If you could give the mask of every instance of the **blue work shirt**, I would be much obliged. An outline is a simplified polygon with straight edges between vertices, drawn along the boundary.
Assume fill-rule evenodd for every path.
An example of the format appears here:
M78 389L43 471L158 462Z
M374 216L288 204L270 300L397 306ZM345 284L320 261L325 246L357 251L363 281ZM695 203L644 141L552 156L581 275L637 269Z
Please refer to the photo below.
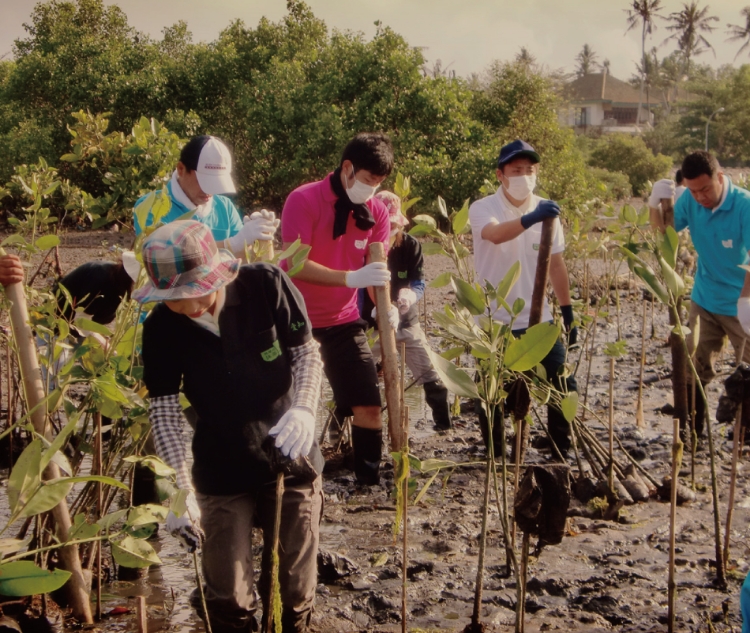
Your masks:
M750 246L750 191L737 187L724 175L725 182L728 189L726 198L719 208L713 211L702 206L687 192L677 200L674 211L675 229L679 231L689 227L692 240L699 257L697 271L691 297L696 303L709 312L720 315L736 317L738 300L745 280L746 271L738 266L747 263Z
M204 224L211 230L214 240L219 244L224 240L239 233L243 225L240 213L230 199L221 195L212 195L212 201L213 209L204 217L197 217L191 218ZM166 188L171 202L171 207L169 211L160 221L165 224L173 221L190 212L188 208L176 200L172 192L171 182L167 182ZM134 226L137 236L143 231L134 212ZM150 212L145 225L150 226L153 222L153 218ZM144 195L136 203L136 207L148 196Z

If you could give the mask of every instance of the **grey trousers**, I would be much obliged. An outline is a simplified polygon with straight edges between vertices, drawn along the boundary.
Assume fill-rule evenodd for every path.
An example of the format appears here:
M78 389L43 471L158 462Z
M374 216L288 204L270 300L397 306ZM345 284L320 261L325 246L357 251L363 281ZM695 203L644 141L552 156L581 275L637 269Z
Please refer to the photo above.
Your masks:
M439 376L433 367L426 350L428 343L421 327L418 323L408 327L400 328L396 331L396 340L397 348L400 352L402 342L405 346L405 362L417 384L422 384L439 381ZM372 348L373 355L378 359L381 355L379 337Z
M709 312L693 301L690 305L689 318L689 326L691 333L687 338L688 349L694 349L694 338L692 334L695 330L695 322L699 321L698 343L695 349L695 363L697 372L702 383L706 384L716 377L715 363L723 348L727 337L733 346L736 360L740 361L739 357L744 344L744 362L750 363L750 341L746 336L737 318Z
M266 613L269 587L276 489L274 483L265 486L257 495L249 493L223 496L196 494L201 513L201 525L206 537L203 547L203 568L206 584L206 602L213 627L253 631L257 603L254 586L253 547L253 527L262 528L264 545L259 590ZM279 549L279 580L282 603L283 633L300 633L306 631L311 617L317 582L317 557L323 501L322 480L319 476L314 482L287 486L283 495Z

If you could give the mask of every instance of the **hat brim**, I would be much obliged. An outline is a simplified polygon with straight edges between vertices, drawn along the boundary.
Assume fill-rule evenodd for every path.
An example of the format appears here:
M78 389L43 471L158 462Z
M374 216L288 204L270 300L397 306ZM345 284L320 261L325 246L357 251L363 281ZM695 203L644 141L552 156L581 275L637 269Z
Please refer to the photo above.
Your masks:
M206 194L213 195L232 194L236 193L236 188L230 174L223 174L219 175L209 174L203 174L196 171L197 180L201 188Z
M396 214L389 216L389 220L391 224L395 224L402 227L409 225L409 221L400 211Z
M540 163L540 156L536 152L528 150L519 150L514 152L507 157L501 162L498 159L498 167L501 167L518 158L525 157L532 159L536 163Z
M237 277L240 265L240 261L230 251L219 248L208 272L198 279L190 283L166 289L158 289L149 278L145 285L133 291L132 298L141 303L147 303L199 298L211 294L231 282Z

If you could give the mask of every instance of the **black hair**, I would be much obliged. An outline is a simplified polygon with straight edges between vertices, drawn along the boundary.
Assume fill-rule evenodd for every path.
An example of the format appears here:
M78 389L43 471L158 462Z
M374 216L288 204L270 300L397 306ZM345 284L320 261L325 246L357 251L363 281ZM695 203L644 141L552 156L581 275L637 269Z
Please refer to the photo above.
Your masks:
M342 154L340 167L346 159L351 161L355 170L365 169L375 176L389 176L394 166L394 153L390 138L384 133L360 133L355 136L346 146Z
M190 139L186 145L182 148L179 159L189 171L193 171L197 169L199 157L202 150L206 143L210 140L211 136L207 135L200 135Z
M675 181L678 186L682 185L683 180L683 176L682 171L681 169L678 169L675 174Z
M720 167L718 160L709 152L700 150L687 155L683 161L681 167L682 177L688 180L692 180L704 174L712 178L719 171Z

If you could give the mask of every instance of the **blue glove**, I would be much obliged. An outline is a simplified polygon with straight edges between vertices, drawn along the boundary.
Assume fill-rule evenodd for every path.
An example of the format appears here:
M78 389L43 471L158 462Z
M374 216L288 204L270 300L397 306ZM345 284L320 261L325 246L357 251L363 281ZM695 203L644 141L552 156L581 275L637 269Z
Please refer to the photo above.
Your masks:
M568 347L573 347L577 344L578 331L577 327L571 327L574 320L574 316L572 306L569 305L565 306L560 306L560 309L565 329L568 336Z
M557 218L560 214L560 208L556 202L547 200L540 201L535 210L522 216L521 219L521 223L524 229L528 229L532 225L549 218Z

